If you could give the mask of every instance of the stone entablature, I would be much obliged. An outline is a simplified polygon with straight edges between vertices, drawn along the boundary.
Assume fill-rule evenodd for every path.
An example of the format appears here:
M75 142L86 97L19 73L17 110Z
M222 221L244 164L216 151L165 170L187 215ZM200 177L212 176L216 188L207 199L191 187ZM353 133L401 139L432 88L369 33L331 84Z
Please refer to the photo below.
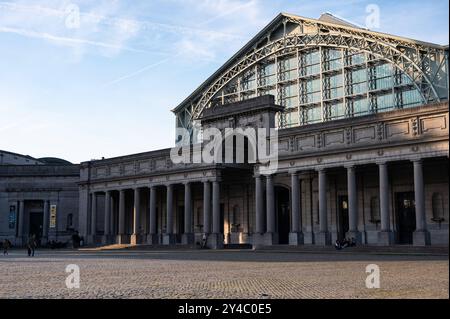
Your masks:
M151 184L167 184L179 182L194 181L200 181L203 179L215 179L219 177L218 169L219 165L204 165L196 163L186 164L173 164L170 155L170 149L162 150L115 158L103 160L82 163L80 166L80 185L96 183L103 189L116 188L122 188L130 186L139 187L137 184L144 186Z
M280 160L292 158L300 158L333 154L344 152L409 145L428 142L448 141L449 128L448 103L442 103L384 113L380 113L358 118L345 119L336 121L280 130L279 135L279 152Z
M59 176L78 176L80 167L77 165L65 165L61 166L47 165L2 165L0 168L0 177L25 177L52 176L50 177Z

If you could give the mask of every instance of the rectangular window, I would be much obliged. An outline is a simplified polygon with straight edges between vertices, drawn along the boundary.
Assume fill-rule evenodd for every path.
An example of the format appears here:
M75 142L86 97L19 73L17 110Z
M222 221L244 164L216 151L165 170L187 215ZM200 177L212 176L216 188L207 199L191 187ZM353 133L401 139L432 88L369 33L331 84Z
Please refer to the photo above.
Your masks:
M337 102L339 103L333 103L328 105L328 110L329 120L331 120L340 119L345 117L345 107L343 103L341 102Z
M353 101L353 115L355 116L359 116L369 114L369 104L366 98L362 99L358 99Z
M404 108L418 106L422 104L423 104L421 95L420 94L417 90L412 90L404 91L401 93L402 97L403 106Z
M377 110L380 111L386 111L390 110L394 108L394 98L392 94L386 94L384 95L380 95L376 97L377 101Z
M321 107L319 106L315 106L313 107L308 107L306 110L306 123L309 124L320 122L322 121Z

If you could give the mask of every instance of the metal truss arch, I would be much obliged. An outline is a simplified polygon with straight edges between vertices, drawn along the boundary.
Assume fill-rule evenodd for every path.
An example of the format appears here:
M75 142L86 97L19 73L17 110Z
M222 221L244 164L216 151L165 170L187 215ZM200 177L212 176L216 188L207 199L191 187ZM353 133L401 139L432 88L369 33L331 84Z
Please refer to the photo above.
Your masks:
M424 103L432 101L441 101L433 84L417 63L394 46L388 43L374 40L365 37L345 34L319 33L313 34L300 34L285 36L249 53L244 56L237 62L229 68L213 83L207 88L194 105L192 112L192 119L197 119L219 91L225 87L228 83L251 67L264 60L274 55L285 55L294 52L298 49L303 49L309 47L331 47L348 49L362 52L366 52L393 64L411 79L413 84L421 95Z

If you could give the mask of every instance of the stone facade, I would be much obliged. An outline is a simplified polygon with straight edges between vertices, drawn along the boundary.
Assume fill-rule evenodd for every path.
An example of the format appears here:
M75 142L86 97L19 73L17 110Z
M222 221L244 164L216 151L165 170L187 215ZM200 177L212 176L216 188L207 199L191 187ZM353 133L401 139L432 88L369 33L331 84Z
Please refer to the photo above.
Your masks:
M114 242L161 244L190 244L200 241L203 233L208 233L211 247L220 247L224 244L252 244L256 246L279 244L301 245L306 244L327 245L338 239L353 237L361 244L374 245L409 244L423 245L434 244L447 244L448 228L448 103L441 103L311 126L279 130L279 168L275 174L268 176L260 174L258 164L172 164L169 150L165 150L81 164L80 197L80 229L83 234L90 235L93 243ZM238 121L233 119L236 114L223 114L220 108L215 115L208 115L205 126L220 128L223 121L243 122L262 127L274 127L273 98L263 97L222 107L243 110ZM257 105L250 113L248 105ZM269 121L252 121L261 118Z
M0 240L8 238L13 245L24 245L31 234L35 235L41 245L45 245L49 241L69 242L74 231L78 229L78 193L79 169L78 165L52 165L33 159L37 163L33 165L23 165L22 161L7 165L0 165Z

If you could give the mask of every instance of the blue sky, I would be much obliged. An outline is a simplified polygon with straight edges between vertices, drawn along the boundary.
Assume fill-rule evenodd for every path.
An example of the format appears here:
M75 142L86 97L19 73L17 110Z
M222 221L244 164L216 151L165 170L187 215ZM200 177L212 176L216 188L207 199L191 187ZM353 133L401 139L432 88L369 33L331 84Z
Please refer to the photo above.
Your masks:
M177 105L280 12L287 12L313 18L327 11L361 25L365 25L367 4L377 4L380 9L380 27L375 30L440 44L448 44L448 0L415 1L335 0L296 1L274 0L155 0L66 1L56 0L0 1L0 149L39 157L52 156L64 158L75 163L96 158L118 156L173 146L175 119L170 110ZM78 8L80 20L76 20Z

